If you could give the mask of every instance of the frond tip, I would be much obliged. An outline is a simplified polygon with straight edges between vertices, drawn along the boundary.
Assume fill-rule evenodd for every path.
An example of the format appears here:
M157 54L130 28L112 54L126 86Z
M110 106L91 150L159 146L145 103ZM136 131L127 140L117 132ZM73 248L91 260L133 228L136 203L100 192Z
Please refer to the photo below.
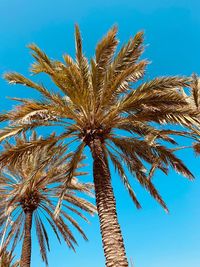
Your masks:
M197 156L198 155L199 157L200 153L200 143L199 142L197 143L193 143L193 148Z

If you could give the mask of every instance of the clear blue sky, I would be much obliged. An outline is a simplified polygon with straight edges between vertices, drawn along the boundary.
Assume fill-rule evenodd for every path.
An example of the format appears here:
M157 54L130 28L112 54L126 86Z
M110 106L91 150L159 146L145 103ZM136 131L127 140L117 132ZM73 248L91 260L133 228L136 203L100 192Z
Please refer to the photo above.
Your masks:
M71 1L61 0L0 0L0 73L13 70L26 74L32 60L25 45L33 42L38 44L43 49L53 58L60 58L64 51L73 55L74 51L74 45L73 32L75 23L79 23L83 35L84 47L87 56L93 56L95 44L113 24L119 25L119 36L121 45L139 30L144 29L146 34L145 43L148 45L144 56L153 62L147 72L147 78L162 75L173 75L178 74L189 75L193 72L200 73L200 2L196 0L153 0L149 1L119 0L102 1L98 0L75 0ZM125 242L128 258L132 258L136 267L200 267L200 229L199 225L200 217L200 165L200 159L195 158L191 152L184 151L182 157L196 176L196 181L192 183L171 171L168 177L157 173L154 179L156 185L166 201L171 212L168 216L149 196L144 190L134 183L139 198L143 206L143 210L137 211L117 178L112 169L113 181L117 202L118 214ZM52 249L49 255L49 267L101 267L105 266L97 217L91 219L91 224L83 226L90 240L87 243L80 239L76 255L64 245L60 246L52 236ZM1 94L1 111L11 108L14 103L4 98L7 96L24 96L29 97L33 96L33 92L23 87L12 87L8 85L1 78L0 82ZM32 267L44 266L41 262L37 248L34 242L33 249Z

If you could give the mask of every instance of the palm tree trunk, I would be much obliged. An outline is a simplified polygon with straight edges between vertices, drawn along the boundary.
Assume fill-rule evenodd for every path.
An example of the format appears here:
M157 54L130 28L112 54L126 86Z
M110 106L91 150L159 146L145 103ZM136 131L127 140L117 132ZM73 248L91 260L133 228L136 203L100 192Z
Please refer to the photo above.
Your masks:
M97 139L92 140L89 145L91 150L94 162L93 163L93 170L95 190L97 208L100 222L100 226L105 257L106 257L106 267L128 267L128 263L120 227L117 217L115 197L113 191L111 184L111 180L110 173L107 160L103 149L102 144L100 139L96 138Z
M25 214L25 230L23 243L22 248L21 258L20 263L20 267L30 267L31 261L31 237L32 219L33 211L27 211Z

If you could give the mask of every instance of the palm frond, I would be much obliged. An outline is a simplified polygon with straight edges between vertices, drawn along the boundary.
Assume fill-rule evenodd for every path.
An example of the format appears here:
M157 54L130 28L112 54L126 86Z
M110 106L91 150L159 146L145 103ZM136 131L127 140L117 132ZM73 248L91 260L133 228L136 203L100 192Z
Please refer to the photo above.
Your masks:
M153 107L159 107L162 103L162 101L164 105L181 104L186 104L186 100L181 96L177 90L177 87L183 86L184 87L189 86L187 78L171 77L163 77L159 78L155 78L154 80L144 83L141 85L136 89L129 93L122 101L121 105L124 110L133 107L136 102L138 106L141 101L141 104L147 104Z
M77 119L77 117L73 110L72 110L68 104L67 106L65 102L63 99L58 93L54 93L45 88L43 85L40 85L34 82L20 74L16 73L6 73L4 76L5 79L11 84L21 84L34 89L38 91L46 98L51 101L57 106L59 106L66 114L69 118L73 118Z
M197 156L198 155L200 154L200 143L199 142L197 143L193 143L193 148Z
M2 267L19 267L19 261L13 262L14 261L14 257L16 256L12 255L12 252L11 252L4 250L2 254L1 252L0 265Z
M170 164L173 169L179 173L180 173L184 176L190 179L194 179L194 177L192 173L191 172L179 158L174 155L173 150L168 149L165 147L161 145L155 145L153 149L155 149L155 151L158 155L161 160L167 165Z
M82 48L82 41L80 31L78 25L76 25L75 30L76 48L76 60L81 73L83 90L82 91L84 92L84 96L85 102L89 105L87 106L86 104L87 110L88 112L92 110L93 109L93 105L94 97L93 91L91 86L92 84L89 65L87 58L83 55ZM89 99L93 99L93 101L91 100Z
M30 44L28 47L30 48L32 52L32 56L36 59L37 63L32 64L31 69L31 71L35 74L37 74L41 72L44 72L48 74L52 74L53 72L53 68L51 60L49 58L38 46L34 44Z
M123 46L115 58L108 72L112 73L112 75L115 74L115 75L132 66L135 64L143 52L144 50L143 42L144 40L144 33L143 31L139 31L133 38L131 38L127 44Z
M64 198L65 194L67 188L71 182L75 172L77 170L78 166L78 165L83 158L82 153L84 149L85 145L84 143L81 143L77 148L75 152L73 154L69 162L69 165L66 177L66 180L63 186L59 200L56 208L54 213L56 218L58 216L61 208L62 202Z
M160 195L150 180L147 178L146 173L146 169L142 163L134 153L126 147L125 149L120 143L118 139L118 141L113 140L113 141L118 148L123 152L121 153L114 149L114 150L120 157L125 163L128 168L129 171L138 181L152 196L164 209L166 211L168 211L168 209L165 203ZM114 148L111 145L112 149Z
M141 208L141 206L137 199L137 198L129 182L128 178L125 173L124 170L124 169L121 163L117 157L112 153L108 150L109 155L112 162L115 167L115 168L118 172L124 185L128 191L131 198L135 204L137 208Z
M194 103L195 104L197 109L199 108L199 96L200 92L199 91L200 89L199 84L199 80L197 75L195 74L193 74L192 77L193 80L191 84L192 92L192 96Z
M49 235L45 224L48 223L60 242L62 237L71 249L75 250L76 239L68 224L69 223L79 232L84 239L87 239L85 234L78 221L72 217L74 214L88 222L83 212L93 215L96 211L95 206L88 200L84 200L82 197L78 196L80 192L91 197L92 195L93 185L89 183L80 183L78 179L79 175L85 174L76 170L83 165L79 163L82 159L82 152L83 146L78 148L76 155L72 154L66 155L66 149L68 148L61 143L57 144L58 139L53 135L46 139L39 137L34 131L30 136L24 135L17 137L11 142L6 141L6 144L1 156L0 201L0 235L3 239L2 247L5 249L10 248L14 251L17 245L23 237L25 233L23 225L25 221L25 210L29 207L34 214L33 218L42 258L46 265L48 264L47 257L47 251L50 250ZM55 219L54 212L58 201L63 191L63 187L65 187L64 195L62 201L63 205L60 209L60 214ZM70 216L67 211L70 211ZM75 157L79 155L78 159ZM70 175L70 181L68 180Z
M48 265L47 256L46 245L44 237L43 228L42 230L41 222L37 215L37 213L35 213L36 230L36 233L38 240L40 248L40 251L42 258L46 265Z
M115 78L115 79L109 82L105 82L105 86L103 91L102 102L102 106L112 104L115 99L116 102L116 98L121 95L120 94L128 92L131 88L131 83L137 82L140 79L144 76L146 66L148 62L144 60L138 63L131 66L118 74Z
M1 153L0 158L0 163L1 167L3 167L7 165L11 165L13 166L22 160L23 157L30 156L31 153L34 153L34 149L35 151L39 151L42 147L46 146L45 147L49 146L49 149L56 144L57 140L54 134L51 135L51 136L45 139L39 138L41 139L29 141L27 142L23 142L17 145L13 146Z
M117 31L117 27L113 27L99 43L98 42L96 49L95 58L96 59L91 62L92 66L93 86L94 95L96 100L100 98L102 91L103 81L105 77L105 74L109 64L111 63L118 42L116 38Z

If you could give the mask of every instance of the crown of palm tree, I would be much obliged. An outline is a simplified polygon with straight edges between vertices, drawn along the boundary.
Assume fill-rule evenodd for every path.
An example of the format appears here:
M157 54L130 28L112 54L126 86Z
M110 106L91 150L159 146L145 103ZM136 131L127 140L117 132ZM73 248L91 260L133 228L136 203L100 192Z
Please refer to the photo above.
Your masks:
M27 130L41 126L62 126L64 130L62 135L57 139L72 138L81 142L74 154L72 160L79 160L85 147L97 137L102 141L106 155L111 159L137 207L140 205L125 173L124 163L128 169L162 206L167 209L165 204L149 179L157 167L166 173L170 166L187 177L192 178L192 174L163 142L177 144L169 135L185 135L187 132L163 129L159 126L167 123L178 124L183 126L198 127L199 123L196 112L192 106L188 104L187 97L182 93L181 88L190 86L191 79L183 77L160 77L140 84L136 86L136 82L143 78L148 61L139 59L143 52L143 32L139 32L115 55L118 42L116 35L118 29L114 26L97 45L95 56L89 63L82 51L82 43L79 29L77 25L75 34L76 42L76 61L68 55L63 55L64 63L50 58L34 44L29 46L36 61L31 68L32 73L37 74L42 72L46 73L59 88L61 92L54 92L48 89L44 85L34 82L18 73L6 73L5 78L12 84L22 84L35 89L41 93L43 98L39 101L32 99L14 99L21 102L16 109L0 116L2 121L9 120L13 123L0 132L0 140ZM145 167L145 161L152 166L149 175Z
M91 190L93 189L93 185L88 183L80 183L76 177L85 173L77 171L77 168L81 166L80 162L73 170L73 177L67 185L63 195L63 204L60 210L60 214L55 217L54 212L65 181L71 171L71 167L67 162L74 153L66 154L66 148L61 145L56 145L51 142L48 144L46 139L44 143L42 138L37 138L35 131L29 139L25 135L20 138L15 138L17 144L12 144L7 141L4 145L5 150L1 154L2 163L6 165L1 168L0 181L0 233L2 241L3 251L9 245L14 249L17 243L24 234L24 227L21 226L25 223L25 214L29 211L33 212L33 218L40 247L42 259L47 263L47 249L50 250L48 234L45 224L49 224L59 241L63 238L69 247L74 250L77 243L75 236L70 229L69 224L76 228L86 241L87 237L76 219L69 214L76 215L87 221L87 219L82 211L90 214L94 214L95 208L93 204L79 196L79 192L92 196ZM20 154L20 148L28 147L25 154ZM36 144L40 141L41 145L34 149L29 144Z
M19 261L13 262L14 258L14 257L11 252L9 252L5 250L3 251L5 252L1 253L0 263L0 267L19 267Z

